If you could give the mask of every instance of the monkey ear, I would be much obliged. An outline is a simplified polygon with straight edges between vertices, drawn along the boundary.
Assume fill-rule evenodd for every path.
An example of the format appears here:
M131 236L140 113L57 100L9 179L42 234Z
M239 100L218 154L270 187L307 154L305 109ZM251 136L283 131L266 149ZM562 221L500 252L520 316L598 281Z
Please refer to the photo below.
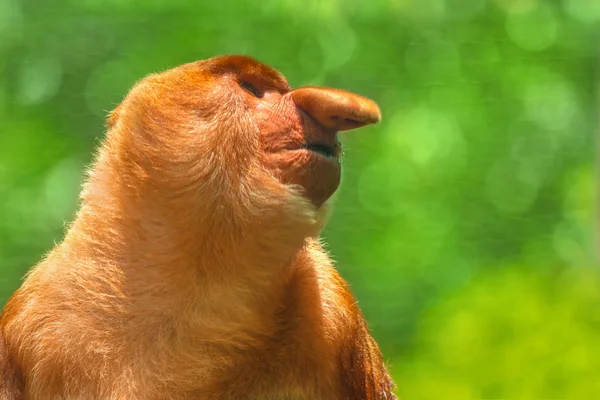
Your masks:
M119 104L113 111L109 112L109 113L106 120L106 125L108 128L112 128L118 121L121 113L122 105L123 104Z

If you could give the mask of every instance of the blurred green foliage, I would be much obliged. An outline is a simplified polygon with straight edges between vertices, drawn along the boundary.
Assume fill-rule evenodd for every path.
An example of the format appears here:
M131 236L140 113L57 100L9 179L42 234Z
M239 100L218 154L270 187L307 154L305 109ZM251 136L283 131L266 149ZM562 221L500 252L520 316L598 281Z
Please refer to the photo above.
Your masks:
M195 2L180 0L1 0L0 7L0 299L3 303L19 284L22 276L62 235L77 206L77 195L83 172L102 133L104 118L136 80L147 74L187 62L225 53L247 53L283 71L293 86L313 84L347 88L379 101L385 118L380 125L343 135L346 154L344 177L333 216L325 234L343 275L349 280L393 370L401 394L407 399L555 398L588 399L600 397L600 282L594 256L594 213L596 194L594 159L597 99L600 4L597 0L321 0L286 0Z

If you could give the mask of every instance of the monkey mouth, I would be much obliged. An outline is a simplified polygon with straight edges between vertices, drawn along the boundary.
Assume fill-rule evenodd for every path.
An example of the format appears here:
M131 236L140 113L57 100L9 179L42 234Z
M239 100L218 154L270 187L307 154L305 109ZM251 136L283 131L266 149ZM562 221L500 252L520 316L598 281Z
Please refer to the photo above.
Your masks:
M308 143L302 147L309 151L332 160L337 160L339 155L339 146L334 146L326 144L320 143Z

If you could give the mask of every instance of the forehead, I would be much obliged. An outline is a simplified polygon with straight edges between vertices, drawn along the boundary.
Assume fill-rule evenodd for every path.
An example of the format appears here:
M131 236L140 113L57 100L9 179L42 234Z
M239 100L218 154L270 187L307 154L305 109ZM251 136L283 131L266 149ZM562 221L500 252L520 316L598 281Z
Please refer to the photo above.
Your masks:
M289 85L285 77L277 70L250 57L243 55L229 55L216 57L203 61L203 68L209 72L216 75L228 74L228 73L236 75L242 78L251 79L259 79L268 85L278 88L289 90Z

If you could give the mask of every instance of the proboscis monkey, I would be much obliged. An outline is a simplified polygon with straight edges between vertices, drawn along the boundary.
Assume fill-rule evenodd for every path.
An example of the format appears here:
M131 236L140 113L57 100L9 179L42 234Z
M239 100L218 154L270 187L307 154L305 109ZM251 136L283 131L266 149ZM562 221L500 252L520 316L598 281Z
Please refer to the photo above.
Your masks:
M81 206L64 239L32 271L6 305L1 316L0 365L1 400L232 400L269 399L362 400L394 398L393 385L377 346L345 281L339 276L318 237L327 216L328 200L340 184L340 147L336 132L379 122L381 113L375 102L346 91L316 87L291 88L279 72L246 56L223 56L188 64L148 77L137 83L108 119L108 131L81 193Z

